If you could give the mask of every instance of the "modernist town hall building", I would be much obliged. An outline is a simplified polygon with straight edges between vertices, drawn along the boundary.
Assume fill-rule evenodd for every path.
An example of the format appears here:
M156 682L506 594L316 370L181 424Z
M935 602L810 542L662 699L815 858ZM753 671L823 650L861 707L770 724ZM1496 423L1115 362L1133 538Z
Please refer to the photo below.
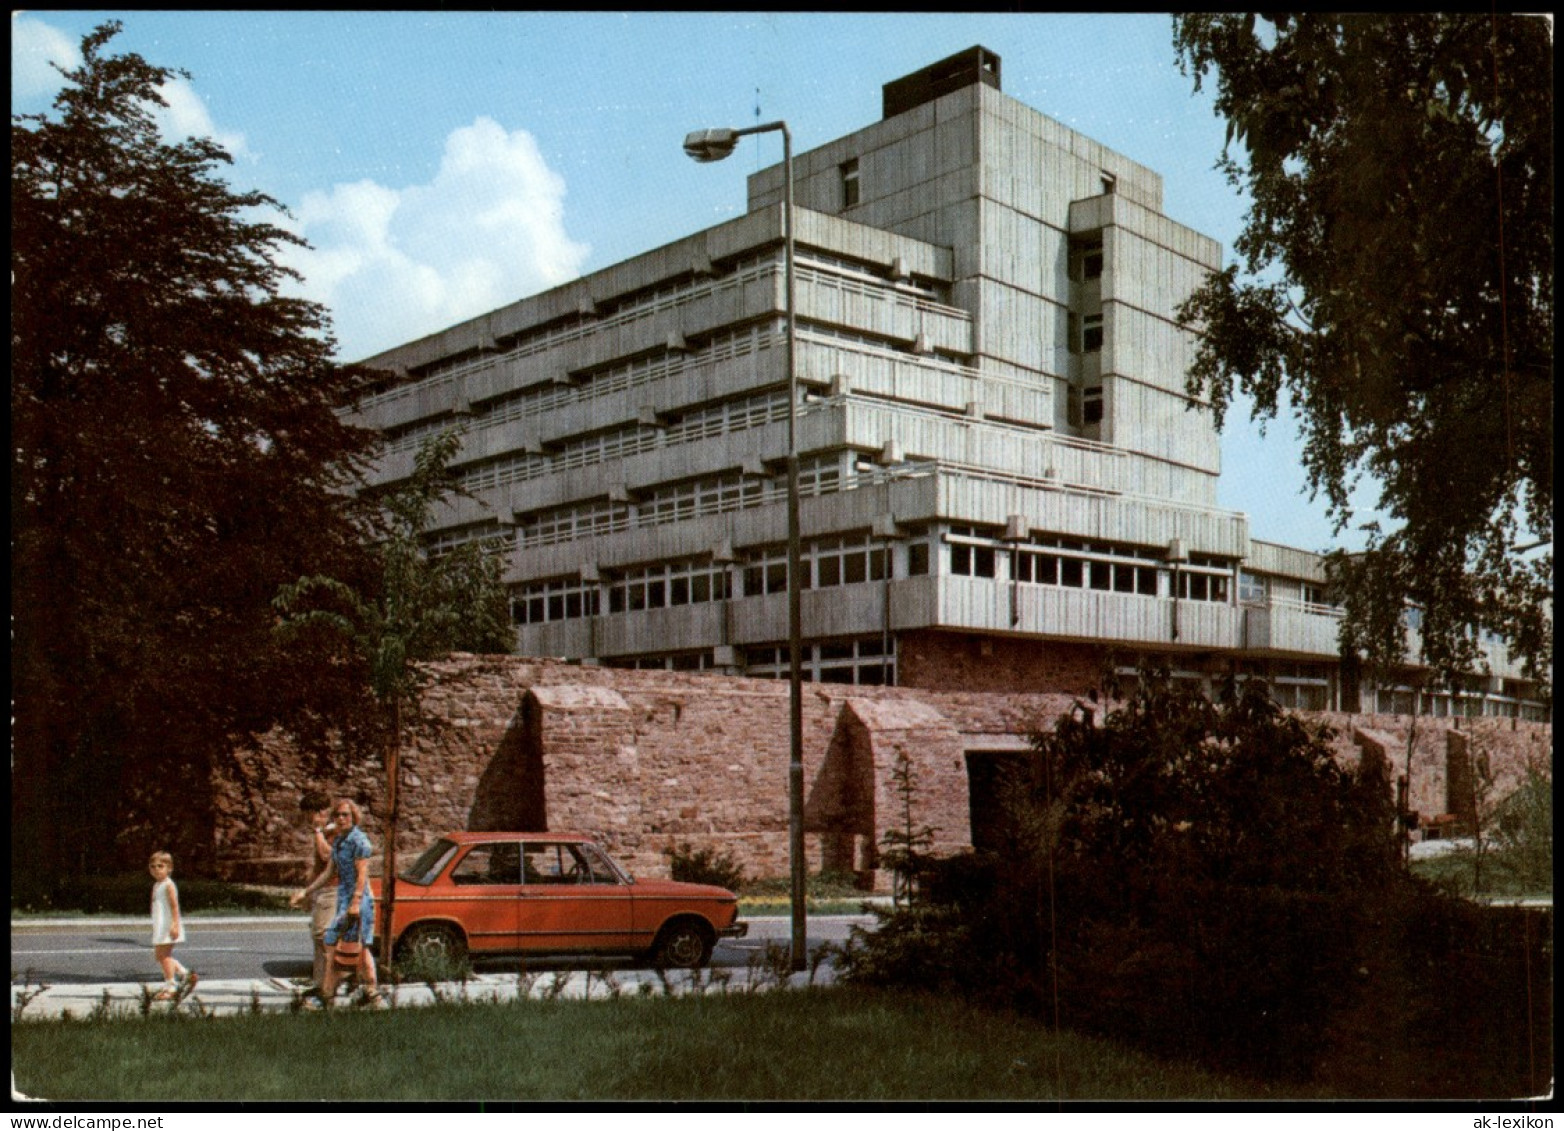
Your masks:
M1165 662L1179 678L1208 682L1229 672L1265 676L1285 706L1408 713L1411 691L1360 687L1343 670L1320 556L1251 538L1246 515L1216 507L1220 447L1211 412L1184 391L1194 344L1174 310L1221 261L1219 244L1163 214L1160 175L1002 94L999 57L976 47L885 86L883 120L795 157L796 323L805 680L983 690L1081 691L1106 663ZM441 505L434 550L476 539L503 557L520 653L596 664L786 677L788 390L782 165L752 175L745 215L367 360L388 377L351 415L388 438L371 483L404 479L424 438L453 426L465 430L454 469L469 496ZM1501 643L1487 642L1492 676L1474 697L1429 694L1420 711L1547 717Z

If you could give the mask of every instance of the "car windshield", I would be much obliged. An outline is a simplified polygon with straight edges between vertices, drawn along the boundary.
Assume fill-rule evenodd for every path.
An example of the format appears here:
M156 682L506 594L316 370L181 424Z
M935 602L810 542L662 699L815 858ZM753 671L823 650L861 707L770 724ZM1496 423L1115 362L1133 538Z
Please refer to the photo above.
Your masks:
M425 886L432 882L456 849L455 843L443 837L435 842L419 856L417 860L399 875L402 880L412 883Z

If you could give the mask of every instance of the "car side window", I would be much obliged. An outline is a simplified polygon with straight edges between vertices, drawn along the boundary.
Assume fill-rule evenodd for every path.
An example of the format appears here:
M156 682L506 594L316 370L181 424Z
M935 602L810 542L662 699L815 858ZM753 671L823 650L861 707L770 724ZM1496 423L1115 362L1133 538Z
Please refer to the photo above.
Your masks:
M583 844L578 851L583 859L585 868L590 876L590 882L602 884L617 884L621 882L618 875L600 852L592 846Z
M564 872L561 866L560 846L553 844L526 844L524 851L524 882L528 884L553 884L563 882Z
M575 847L567 844L529 844L524 849L524 882L528 884L571 884L592 882L593 878L591 870Z
M477 844L453 867L451 875L452 881L459 885L513 885L520 882L520 845L515 843Z

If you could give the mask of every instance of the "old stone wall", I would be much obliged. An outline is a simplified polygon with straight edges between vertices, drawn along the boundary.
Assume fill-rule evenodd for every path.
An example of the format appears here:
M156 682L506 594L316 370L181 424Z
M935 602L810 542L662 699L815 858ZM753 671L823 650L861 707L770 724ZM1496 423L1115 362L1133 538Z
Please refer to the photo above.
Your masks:
M599 668L505 657L456 657L432 666L422 705L428 722L408 731L403 742L399 853L416 852L442 830L494 828L572 830L598 836L634 873L666 876L668 851L681 844L727 851L752 876L786 875L788 829L788 686L783 681ZM810 871L871 871L887 830L909 822L894 771L902 758L913 767L912 826L933 826L938 851L964 848L972 837L967 758L970 751L1023 750L1027 733L1048 727L1077 700L1074 695L807 685L802 698L806 849ZM239 755L218 781L217 872L235 878L292 884L303 877L306 843L297 806L301 792L314 786L356 798L366 809L365 828L379 848L384 831L385 773L378 753L338 759L349 768L322 772L284 736L275 734ZM1396 776L1408 774L1411 807L1427 816L1462 811L1450 788L1451 766L1469 782L1480 757L1499 797L1521 779L1527 758L1551 757L1551 726L1496 720L1459 720L1459 737L1450 739L1455 721L1409 717L1334 714L1309 716L1331 727L1342 759L1355 760L1372 748Z

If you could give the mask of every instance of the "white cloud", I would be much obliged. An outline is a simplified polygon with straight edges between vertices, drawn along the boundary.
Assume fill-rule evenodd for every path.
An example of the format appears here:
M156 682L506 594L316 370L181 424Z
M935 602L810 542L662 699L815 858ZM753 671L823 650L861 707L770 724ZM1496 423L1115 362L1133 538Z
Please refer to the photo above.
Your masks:
M161 85L157 90L168 106L152 106L153 116L165 138L175 142L192 137L209 137L221 144L234 157L251 157L243 134L235 131L219 131L204 102L187 80L175 78Z
M524 130L508 131L492 120L481 116L472 125L456 129L448 136L440 166L431 183L393 189L368 180L308 194L296 212L297 229L314 250L289 254L288 262L304 276L303 293L330 308L342 357L356 360L575 278L590 248L567 237L564 228L565 181L548 167L532 136Z
M83 62L77 42L58 29L36 18L20 17L12 21L12 103L41 104L52 100L64 84L64 78L50 63L72 70ZM175 77L158 88L167 106L151 106L153 117L165 139L176 142L192 137L211 137L235 157L251 157L243 133L219 130L203 100L188 80ZM110 55L116 52L112 41L106 50Z
M29 17L19 17L12 20L12 59L11 78L13 103L20 100L50 100L64 85L63 77L49 63L55 63L68 69L79 66L81 58L77 43L64 33L40 20Z

